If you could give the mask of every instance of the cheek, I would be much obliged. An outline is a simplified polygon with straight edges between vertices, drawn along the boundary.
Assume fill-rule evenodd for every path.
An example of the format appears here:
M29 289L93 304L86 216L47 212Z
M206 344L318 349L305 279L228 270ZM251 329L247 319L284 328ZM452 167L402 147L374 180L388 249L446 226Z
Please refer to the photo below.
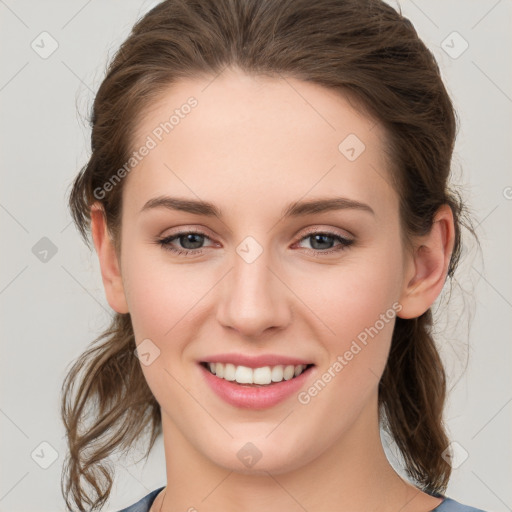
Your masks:
M165 250L153 248L135 248L128 252L123 264L123 273L126 277L125 284L125 292L137 341L144 338L154 338L162 342L169 337L173 336L174 332L181 324L190 322L194 315L194 308L208 291L208 287L203 275L193 270L193 266L187 266L170 263L170 259L166 259Z
M172 375L181 381L182 362L189 342L200 329L200 322L197 316L201 313L200 302L210 287L205 280L205 276L193 270L193 266L172 264L166 259L165 250L161 256L156 248L134 247L125 252L126 256L123 260L123 274L125 278L125 292L135 336L136 344L146 343L152 356L158 354L149 365L140 364L148 385L159 403L165 403L172 395L176 401L180 395L180 389ZM147 345L148 338L153 343Z
M314 294L310 294L312 300L311 307L325 323L335 333L334 337L340 340L346 340L355 338L362 332L376 324L379 330L387 331L382 326L382 315L386 316L384 323L388 325L396 312L397 305L392 305L398 300L400 288L400 271L396 255L392 253L381 252L378 256L369 253L359 258L349 259L331 272L320 287L316 289Z
M316 313L328 329L322 329L325 334L321 339L328 356L320 371L329 371L337 376L336 383L343 388L342 394L349 390L353 397L370 392L377 384L386 364L390 346L396 315L400 308L398 301L401 281L401 258L392 244L388 243L348 258L338 267L332 269L327 279L322 279L321 285L315 287L315 293L309 293L308 306ZM332 389L341 389L335 384ZM339 362L334 369L335 360ZM303 294L308 289L303 288Z
M304 420L312 431L322 429L325 437L324 441L327 445L339 434L340 430L346 428L376 396L379 382L387 362L396 314L400 307L396 299L396 284L391 271L386 272L386 266L378 268L373 259L373 266L361 265L360 272L354 267L338 272L336 278L329 280L322 297L315 294L315 304L312 308L320 312L321 319L329 328L320 339L324 347L327 356L319 367L316 378L299 394L298 399L305 414ZM325 423L326 416L330 421Z

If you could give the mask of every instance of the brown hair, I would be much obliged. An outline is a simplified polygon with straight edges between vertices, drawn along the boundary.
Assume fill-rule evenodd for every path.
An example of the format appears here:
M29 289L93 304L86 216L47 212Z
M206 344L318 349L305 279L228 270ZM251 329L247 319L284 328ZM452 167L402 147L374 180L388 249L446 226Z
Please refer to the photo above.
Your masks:
M429 233L437 208L446 203L452 208L455 222L455 242L447 276L452 277L461 253L461 226L475 234L459 195L450 190L448 182L456 130L456 116L433 56L420 39L409 20L381 0L165 0L136 23L130 35L118 50L96 95L92 111L91 158L74 180L69 202L74 222L88 245L91 205L99 199L94 195L130 157L133 136L143 113L159 94L182 77L214 76L230 65L249 73L293 77L334 89L353 100L385 128L394 184L400 197L400 216L404 241L409 244L413 236ZM149 428L148 455L161 429L160 407L147 385L134 351L135 343L130 315L115 313L110 327L75 362L63 384L62 413L70 449L63 470L62 490L68 506L73 502L82 510L101 507L109 497L114 474L105 461L116 450L126 451ZM416 319L396 319L388 362L379 385L379 402L382 425L390 432L402 455L407 473L426 493L445 491L452 468L442 453L449 444L442 417L446 391L445 372L431 332L432 314L430 309ZM122 181L99 200L117 249L119 245ZM94 490L90 496L82 486L82 477Z

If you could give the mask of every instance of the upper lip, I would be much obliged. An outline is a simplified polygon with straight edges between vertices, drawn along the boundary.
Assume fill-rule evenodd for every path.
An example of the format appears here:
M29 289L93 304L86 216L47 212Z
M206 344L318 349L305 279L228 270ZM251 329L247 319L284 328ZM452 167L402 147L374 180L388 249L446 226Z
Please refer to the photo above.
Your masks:
M298 365L308 365L313 364L312 362L307 360L283 355L271 354L264 354L256 356L251 356L240 354L227 353L225 354L219 354L208 356L201 360L201 362L222 363L229 363L238 366L245 366L251 368L257 368L266 366L289 365L297 366Z

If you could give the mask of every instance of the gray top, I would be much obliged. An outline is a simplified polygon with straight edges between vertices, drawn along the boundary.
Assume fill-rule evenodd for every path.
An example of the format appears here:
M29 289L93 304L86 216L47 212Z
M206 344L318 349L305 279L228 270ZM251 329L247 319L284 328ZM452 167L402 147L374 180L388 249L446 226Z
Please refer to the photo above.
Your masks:
M436 494L433 496L444 498L444 501L431 512L484 512L486 511L462 504L450 498L440 494ZM159 493L165 487L160 487L149 494L136 503L124 509L118 512L149 512L151 506Z

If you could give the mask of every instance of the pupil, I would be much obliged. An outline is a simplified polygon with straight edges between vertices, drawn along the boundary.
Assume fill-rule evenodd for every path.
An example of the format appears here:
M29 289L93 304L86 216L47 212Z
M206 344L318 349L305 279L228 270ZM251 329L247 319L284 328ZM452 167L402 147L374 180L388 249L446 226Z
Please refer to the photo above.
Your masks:
M329 235L315 234L317 235L313 235L313 242L312 244L313 248L321 249L329 248L331 247L322 247L322 243L329 245L329 239L333 238ZM317 239L320 239L320 247L315 247L316 244L317 246ZM326 238L328 241L326 242L325 243ZM322 241L323 238L323 243Z
M184 245L186 249L196 249L200 247L202 242L202 235L191 233L188 234L181 237L181 239L185 241ZM189 243L193 244L192 245L192 247L186 245ZM199 239L194 242L194 241L195 236Z

